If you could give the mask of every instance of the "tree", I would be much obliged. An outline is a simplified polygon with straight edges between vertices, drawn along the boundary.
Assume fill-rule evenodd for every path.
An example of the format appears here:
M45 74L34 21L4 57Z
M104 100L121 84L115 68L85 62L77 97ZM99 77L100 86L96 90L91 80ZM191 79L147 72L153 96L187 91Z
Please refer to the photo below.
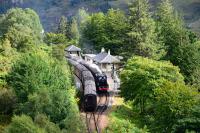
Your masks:
M1 23L1 30L3 34L7 33L9 30L9 28L17 24L22 24L20 25L26 26L33 30L35 34L39 37L42 37L40 36L43 29L42 30L42 25L41 25L39 17L36 12L30 9L24 9L24 10L19 8L16 8L8 10L8 12L4 15L4 19Z
M49 119L46 115L42 114L37 114L39 115L35 116L34 121L35 124L39 126L38 127L45 129L46 132L49 133L61 133L61 131L58 125L57 125L49 120Z
M176 59L173 58L177 55L174 55L174 51L177 50L176 47L183 44L189 44L189 37L187 36L186 29L185 29L183 24L184 24L181 18L175 11L170 0L162 0L162 1L158 7L157 12L157 23L160 31L158 32L160 33L159 36L161 38L167 49L166 59L170 60L174 64L176 64Z
M70 31L70 35L71 39L78 41L80 37L79 32L78 26L77 22L75 18L73 18L71 24Z
M127 52L124 48L124 45L125 47L127 37L126 33L128 32L128 22L127 17L126 17L124 12L119 10L109 9L107 13L105 14L101 13L103 12L92 14L91 16L88 20L85 27L84 28L83 33L83 37L87 39L95 48L95 49L99 50L103 47L107 49L110 49L112 53L117 54L121 54Z
M60 34L51 33L50 31L50 33L46 33L45 37L44 38L44 42L49 45L52 45L57 44L55 45L62 44L63 45L67 43L67 39L65 35L63 34L58 33Z
M57 33L66 35L67 33L68 24L67 19L65 16L62 16L60 19L58 26Z
M12 120L11 124L7 127L6 132L9 133L45 133L45 131L41 129L34 124L32 119L31 118L31 117L24 115L20 115L22 116L14 116L12 119Z
M183 77L179 72L179 68L172 65L171 63L163 61L155 61L150 59L139 57L132 57L132 58L128 60L127 64L124 69L121 73L121 82L122 80L121 89L121 95L125 98L126 102L128 100L134 101L135 104L140 106L140 110L142 114L146 111L148 111L147 106L148 104L148 108L152 108L154 101L154 89L155 89L161 86L164 82L169 81L175 82L177 81L183 83L184 83L183 78Z
M90 18L89 18L85 28L84 29L83 34L85 38L89 40L96 49L100 49L102 45L102 43L103 45L105 41L106 43L105 37L106 39L105 31L105 27L104 29L105 23L105 15L101 12L93 14L92 14Z
M76 18L78 26L82 28L83 27L84 27L86 23L90 16L84 8L80 8L82 9L79 9L77 15L76 13Z
M127 36L126 34L128 30L128 21L126 17L124 12L119 10L109 9L105 17L105 27L104 25L106 37L105 38L105 42L101 42L100 48L103 47L107 49L110 49L112 53L117 54L121 53L122 52L126 52L126 50L124 48L126 42L125 41Z
M153 19L152 19L149 11L149 7L148 0L134 0L129 7L129 15L130 31L128 32L129 40L128 49L129 49L135 53L133 54L138 55L146 57L155 58L160 58L158 53L160 52L159 50L161 46L156 39L157 38L157 34L155 32L155 23Z
M18 112L19 111L26 114L31 116L34 118L38 113L42 114L46 114L50 119L50 121L51 121L58 124L61 127L70 130L75 130L79 128L81 123L78 119L79 117L77 113L78 111L78 109L75 102L73 98L74 94L74 92L73 91L61 90L58 89L53 91L46 89L42 89L33 94L30 94L27 102L22 105L22 106L18 108ZM64 121L73 119L74 122L68 122L64 123L69 125L69 127L65 126L63 126Z
M176 65L178 65L181 71L180 72L184 75L185 79L185 82L189 84L193 84L200 85L195 83L198 83L199 77L196 75L200 74L198 72L200 69L200 59L199 61L200 55L200 45L197 43L193 43L195 44L186 44L178 45L174 51L174 54L172 58L174 58L176 63Z
M36 45L37 44L41 42L42 38L42 30L43 32L42 26L40 23L39 16L33 10L29 9L24 9L16 8L14 9L10 9L7 13L3 15L2 19L0 22L0 31L1 31L0 35L2 36L6 36L10 41L13 47L20 49L21 47L23 48L28 45L32 44L32 43Z
M42 88L47 88L51 90L59 89L62 90L68 89L72 86L71 85L70 75L66 73L66 69L64 72L63 68L59 65L59 62L55 61L48 57L48 55L43 52L38 51L36 52L41 54L42 55L32 53L28 53L23 56L13 65L12 70L8 75L7 78L8 85L12 87L16 93L19 102L26 102L28 99L28 94L32 94Z
M170 0L162 0L158 8L157 15L157 23L160 30L160 34L159 35L165 45L167 53L165 59L169 60L175 65L179 66L180 70L181 68L181 73L184 75L186 83L191 84L195 83L195 85L198 81L197 73L196 75L195 72L199 71L200 67L199 56L200 58L199 49L199 44L198 44L196 35L192 32L187 30L184 26L183 20L178 15L174 9Z
M15 63L12 68L12 71L8 74L7 79L8 84L13 90L16 94L18 100L17 103L18 105L15 110L15 114L25 114L30 116L33 118L38 114L44 114L48 116L51 122L53 122L59 125L59 127L69 132L80 132L82 124L79 119L78 110L77 104L74 98L75 94L74 90L72 90L71 81L71 76L65 63L54 59L49 57L50 56L43 51L38 50L36 53L29 53L25 54L19 59ZM71 121L73 118L73 122Z
M172 128L176 125L176 131L178 128L178 126L183 119L189 117L192 111L192 109L197 103L198 92L195 90L184 85L184 84L176 82L176 83L169 82L165 82L164 85L154 90L155 94L156 102L154 103L155 105L155 121L158 129L160 129L160 132L171 132L175 129ZM187 126L189 127L189 125L184 125L184 128L182 128L183 132L186 132ZM194 117L190 117L191 119Z

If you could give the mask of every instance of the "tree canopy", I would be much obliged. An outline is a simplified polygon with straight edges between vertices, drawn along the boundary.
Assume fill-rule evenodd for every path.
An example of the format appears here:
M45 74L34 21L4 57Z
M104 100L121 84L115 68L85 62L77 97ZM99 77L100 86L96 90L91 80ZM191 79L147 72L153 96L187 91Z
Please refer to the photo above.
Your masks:
M132 58L128 60L127 64L124 69L121 73L121 78L122 82L121 89L121 93L125 100L134 100L135 103L139 105L142 113L145 111L145 106L146 108L147 103L153 104L154 96L153 98L154 91L157 87L162 86L163 83L167 81L175 82L179 82L183 83L184 78L183 77L179 72L179 68L174 66L170 63L165 61L155 61L150 59L139 57L132 57Z

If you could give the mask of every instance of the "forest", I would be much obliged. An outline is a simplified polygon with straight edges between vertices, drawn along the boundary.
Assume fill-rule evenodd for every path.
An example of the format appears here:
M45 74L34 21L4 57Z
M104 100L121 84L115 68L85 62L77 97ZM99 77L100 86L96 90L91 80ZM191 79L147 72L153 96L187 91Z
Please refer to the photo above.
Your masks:
M80 112L78 108L78 101L79 101L70 67L66 61L65 56L64 49L71 44L87 49L83 51L98 51L103 47L111 50L111 54L123 56L123 69L119 73L121 81L120 96L123 100L119 101L121 105L113 109L114 111L109 115L110 123L104 132L111 133L200 133L200 42L199 33L192 30L187 26L181 13L177 11L171 0L162 0L155 5L155 10L151 10L152 4L147 0L132 0L128 5L127 11L111 8L106 11L90 12L84 8L80 8L77 13L70 17L64 16L60 17L57 25L53 27L54 30L47 32L41 22L39 16L33 9L15 7L5 11L0 16L0 133L82 133L86 131L84 123L80 118Z

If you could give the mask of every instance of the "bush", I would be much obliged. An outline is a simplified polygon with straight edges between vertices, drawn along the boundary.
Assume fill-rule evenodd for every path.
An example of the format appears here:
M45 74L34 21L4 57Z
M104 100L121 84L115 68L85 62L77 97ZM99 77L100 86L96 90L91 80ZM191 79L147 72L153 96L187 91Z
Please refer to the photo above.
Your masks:
M57 125L52 122L50 122L46 115L42 114L38 114L35 118L34 122L41 128L46 129L44 130L48 133L61 133L61 131L58 125Z
M31 117L24 115L20 115L22 116L15 116L12 118L12 122L11 123L7 128L5 132L8 133L45 133L45 131L36 126L33 122L31 118Z
M13 111L16 106L16 97L14 92L12 91L14 90L3 88L1 89L0 87L0 106L1 104L0 109L0 113L5 115L9 115L12 114Z
M146 127L142 128L138 128L138 122L136 127L136 125L137 113L133 111L133 109L131 107L131 103L123 103L123 101L122 100L122 105L115 107L116 106L111 107L113 108L113 111L108 115L109 117L109 124L107 128L106 128L104 132L107 133L147 133L148 131L148 129ZM117 103L120 104L120 99L116 99ZM143 127L143 125L140 125L140 127Z
M58 89L53 91L46 89L41 89L35 93L31 95L29 95L28 100L26 103L22 104L21 105L18 111L29 115L33 117L35 117L38 113L45 114L49 117L52 122L60 124L61 122L69 117L73 116L73 120L76 121L77 114L78 108L76 107L76 103L72 101L72 97L75 95L73 93L69 93L69 91L64 90L60 90ZM72 121L71 123L69 123L71 126Z

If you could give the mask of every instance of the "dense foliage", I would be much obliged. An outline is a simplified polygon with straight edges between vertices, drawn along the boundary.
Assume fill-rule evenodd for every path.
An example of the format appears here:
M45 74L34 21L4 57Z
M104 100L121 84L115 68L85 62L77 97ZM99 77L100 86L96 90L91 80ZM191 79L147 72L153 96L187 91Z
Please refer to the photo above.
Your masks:
M12 9L10 10L5 14L1 17L0 26L0 36L4 36L4 37L8 38L12 45L12 47L22 50L24 50L24 48L29 49L31 49L31 45L33 44L35 45L41 42L42 34L43 30L41 25L40 22L39 17L33 10L29 9L21 10L23 9L17 8L16 9Z
M98 13L91 15L91 16L86 24L86 25L83 30L83 36L89 40L95 47L95 48L99 50L102 47L104 47L108 49L111 49L111 52L115 53L115 54L123 51L125 49L121 48L126 45L124 45L125 41L125 38L127 31L128 26L127 19L123 11L118 10L110 9L107 13L106 15L102 13Z
M162 130L162 132L173 132L171 131L180 132L184 132L188 129L189 130L194 130L198 131L199 126L196 126L200 123L197 121L191 121L191 123L184 122L185 118L191 118L191 120L195 117L193 113L192 109L197 105L199 99L196 99L199 97L198 92L192 89L194 88L190 88L184 85L177 82L176 83L166 82L165 83L162 87L156 89L155 92L156 99L155 106L155 117L156 121L155 121L157 128ZM197 116L196 117L196 118L200 119ZM180 127L185 127L181 129Z
M122 72L121 73L121 77L122 83L121 88L122 86L121 92L122 96L127 100L135 100L134 102L140 106L141 112L142 113L144 113L146 107L149 105L153 106L154 100L154 89L161 86L164 82L168 81L177 82L175 81L182 82L183 82L183 76L179 73L179 69L168 62L163 62L155 61L150 59L139 57L134 57L130 59L129 59L126 66Z
M45 132L34 124L32 118L28 116L23 115L21 116L14 116L12 120L12 122L9 126L6 131L8 133L45 133Z
M99 12L90 14L83 8L78 11L75 16L71 16L71 19L62 16L58 22L58 27L54 26L57 32L42 33L44 32L37 13L30 9L13 8L6 13L0 15L0 132L13 133L23 132L30 133L34 132L39 133L79 133L85 130L80 118L78 111L77 104L74 97L75 93L72 83L70 71L68 66L64 60L64 49L70 44L92 47L98 50L104 47L111 50L111 53L123 56L125 66L121 73L121 95L125 101L125 104L117 107L114 113L110 115L110 124L107 129L107 132L192 132L200 132L200 96L199 92L200 84L200 48L199 39L197 35L186 28L182 18L174 8L171 0L162 0L157 6L154 13L148 0L135 0L130 2L129 6L126 12L119 9L110 9L104 12ZM51 5L55 5L68 6L60 1L44 0ZM73 6L81 1L77 0L72 2ZM132 105L127 107L127 102ZM106 1L108 7L110 2Z
M29 9L21 9L17 8L9 10L6 14L2 15L0 26L0 62L0 105L0 129L5 131L7 133L16 133L20 132L33 133L48 133L69 132L81 132L82 124L79 117L77 104L75 100L75 92L72 86L71 77L68 66L64 60L64 49L68 43L65 35L61 34L48 33L44 41L49 44L43 44L42 29L39 18L33 10ZM13 121L10 121L11 117ZM6 125L10 123L10 126Z

